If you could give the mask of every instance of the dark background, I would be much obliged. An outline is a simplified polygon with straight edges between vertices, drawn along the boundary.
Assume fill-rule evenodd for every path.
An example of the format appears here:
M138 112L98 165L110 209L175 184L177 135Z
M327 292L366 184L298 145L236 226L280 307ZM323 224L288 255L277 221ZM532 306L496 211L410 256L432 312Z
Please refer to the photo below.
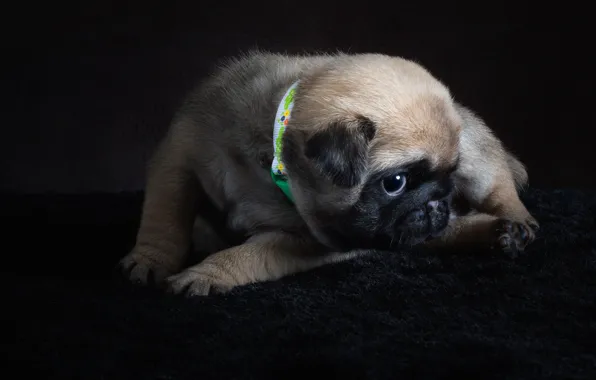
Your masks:
M0 182L3 189L28 192L76 192L138 190L143 188L144 164L185 92L207 72L216 59L255 47L290 52L332 51L377 52L406 56L425 65L450 87L457 99L477 111L507 144L528 166L533 187L596 187L593 142L588 132L594 128L593 65L590 25L581 21L586 10L561 4L551 9L518 2L514 5L483 6L472 10L451 2L438 3L362 2L356 3L242 2L90 1L77 3L53 2L43 5L30 3L8 6L3 12L3 114L2 137L0 141Z
M35 378L172 379L245 378L248 371L256 378L379 378L486 379L594 379L596 264L596 192L532 190L522 198L542 226L537 241L517 261L487 252L443 256L410 248L395 255L378 254L238 290L233 296L193 300L179 299L114 280L112 268L134 245L142 204L142 193L90 195L0 196L3 252L0 278L7 284L9 304L3 308L7 341L0 349L6 362L20 373L30 372ZM24 2L3 4L0 13L1 80L0 189L31 192L73 192L141 190L145 163L185 92L220 58L257 46L279 51L350 50L403 55L423 63L451 88L457 99L477 111L529 168L531 185L543 187L596 187L594 144L590 136L594 128L593 21L593 12L568 2L555 3L480 5L474 11L452 2L334 2L218 3L139 0L86 0L67 4L59 0L41 3Z

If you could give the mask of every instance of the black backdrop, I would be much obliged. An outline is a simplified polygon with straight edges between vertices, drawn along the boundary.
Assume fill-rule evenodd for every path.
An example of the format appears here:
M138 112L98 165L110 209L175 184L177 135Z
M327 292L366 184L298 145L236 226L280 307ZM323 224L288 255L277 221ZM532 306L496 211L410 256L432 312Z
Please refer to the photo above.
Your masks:
M209 68L215 59L254 47L291 52L331 51L378 52L402 55L424 64L451 88L456 98L477 111L528 166L532 185L544 187L595 187L593 144L588 131L594 128L593 74L589 32L591 26L580 21L587 11L558 4L556 10L517 2L513 7L483 5L474 11L451 2L435 3L364 2L354 3L243 2L109 1L92 0L78 3L21 4L8 6L3 13L2 37L5 54L2 73L4 118L0 143L0 183L4 189L31 192L72 192L137 190L142 188L144 164L182 96Z
M330 374L343 378L391 378L398 370L402 377L433 378L595 378L594 373L596 262L593 194L533 191L524 199L542 225L542 234L527 255L515 261L483 254L447 258L413 250L397 255L376 255L267 284L240 289L234 296L186 301L133 289L112 281L110 268L133 247L142 201L141 195L99 196L0 197L0 214L9 227L2 230L5 252L0 278L7 283L9 304L3 308L7 330L2 356L19 371L56 378L193 378L227 378L249 372L262 379L266 370L294 379ZM143 165L183 95L217 58L253 47L292 51L332 50L373 51L402 55L422 62L450 86L457 99L478 111L530 168L531 183L539 187L596 187L591 131L594 127L592 25L579 21L593 13L558 1L553 9L517 3L513 6L483 4L473 12L451 2L385 3L284 3L264 4L249 0L239 4L142 0L88 0L69 4L56 2L3 4L0 13L1 78L0 188L30 192L74 192L136 190L143 187Z

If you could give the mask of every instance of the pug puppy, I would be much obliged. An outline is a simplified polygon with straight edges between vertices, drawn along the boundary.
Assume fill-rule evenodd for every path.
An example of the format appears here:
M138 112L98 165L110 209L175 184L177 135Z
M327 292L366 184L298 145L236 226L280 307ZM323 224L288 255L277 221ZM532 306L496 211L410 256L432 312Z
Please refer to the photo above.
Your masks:
M249 283L277 280L284 276L347 259L371 249L394 251L405 245L423 245L443 247L495 247L514 257L533 241L539 225L517 195L529 178L523 164L512 155L478 116L452 99L449 89L422 66L404 58L375 54L347 54L291 56L256 51L223 63L189 95L177 113L149 165L143 210L135 248L118 263L132 280L147 284L151 280L175 293L206 295L213 291L224 292ZM229 245L215 233L204 213L209 202L225 214L226 229L243 234L243 243ZM191 247L211 253L203 260L184 269Z

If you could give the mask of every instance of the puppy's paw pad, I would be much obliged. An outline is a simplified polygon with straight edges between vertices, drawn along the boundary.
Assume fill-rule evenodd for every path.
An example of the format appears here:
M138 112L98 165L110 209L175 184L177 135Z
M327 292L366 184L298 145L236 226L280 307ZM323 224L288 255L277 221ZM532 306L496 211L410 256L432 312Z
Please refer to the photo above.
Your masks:
M172 274L169 270L159 263L137 252L132 252L120 260L117 266L124 276L129 279L132 283L144 285L160 286L166 278Z
M168 291L173 294L180 295L184 295L188 297L205 296L216 293L225 293L232 289L233 286L218 278L217 275L199 270L191 270L189 269L177 275L171 276L166 279L166 286Z
M515 258L523 252L525 248L534 238L534 234L530 227L526 224L504 219L498 221L496 231L497 229L497 239L500 249L510 257Z

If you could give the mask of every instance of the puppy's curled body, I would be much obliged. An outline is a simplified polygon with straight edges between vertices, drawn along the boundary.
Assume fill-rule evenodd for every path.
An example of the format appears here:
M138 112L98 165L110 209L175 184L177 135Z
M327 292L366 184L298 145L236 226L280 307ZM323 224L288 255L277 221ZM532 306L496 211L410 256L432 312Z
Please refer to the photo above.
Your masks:
M516 192L527 184L528 176L522 163L505 149L500 141L474 112L453 101L448 89L420 65L401 58L377 54L293 56L256 52L223 63L185 99L149 165L143 210L135 248L120 263L134 280L148 282L150 277L174 291L203 296L214 290L225 291L240 285L276 279L295 272L346 259L367 248L394 249L403 244L496 245L510 254L520 253L533 238L538 225L521 202ZM273 157L273 127L277 109L288 88L298 81L292 114L283 139L283 158L295 203L291 203L272 180L270 170ZM246 242L231 246L214 234L201 211L208 200L225 213L227 229L244 234ZM192 240L196 247L211 254L202 261L182 271Z
M304 223L294 207L286 199L272 181L269 169L273 156L272 131L276 110L287 88L304 73L322 66L330 61L333 57L307 57L293 58L278 54L262 53L229 60L221 65L210 78L193 92L180 110L172 126L170 141L174 143L173 150L182 150L189 167L197 177L207 196L220 208L228 211L228 224L231 229L245 232L250 236L261 228L288 229L300 228ZM178 146L178 142L182 142L183 146Z

